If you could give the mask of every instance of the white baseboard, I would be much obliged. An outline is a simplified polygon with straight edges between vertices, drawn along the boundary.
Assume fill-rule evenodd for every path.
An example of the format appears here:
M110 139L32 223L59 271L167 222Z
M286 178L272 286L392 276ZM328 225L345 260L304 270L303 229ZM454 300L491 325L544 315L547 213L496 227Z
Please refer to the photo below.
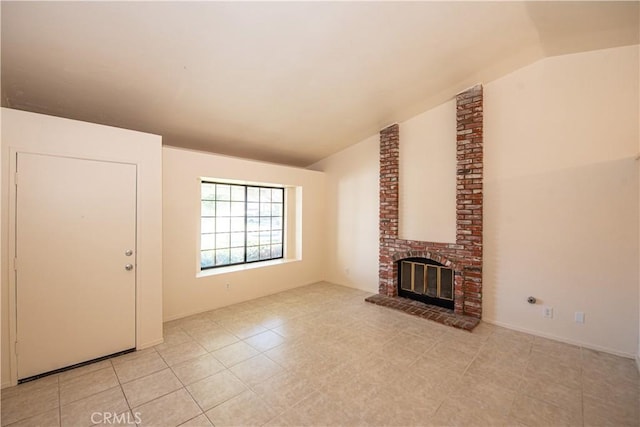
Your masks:
M634 359L638 363L638 356L632 353L623 352L613 349L579 341L553 335L515 326L490 319L484 319L483 317L482 321L509 329L530 334L536 336L553 340L593 350L607 353L627 358Z
M137 345L136 350L141 350L152 347L156 345L162 344L164 342L164 338L160 338L158 339L147 343L143 343L139 345Z
M359 284L354 283L350 282L346 282L339 280L334 281L330 280L324 280L324 282L334 285L336 285L350 288L355 289L372 294L377 294L378 292L377 283L375 289L372 287L373 288L368 288Z
M184 318L190 316L199 314L218 309L223 307L216 307L218 308L208 309L198 309L196 310L170 316L163 318L163 323Z

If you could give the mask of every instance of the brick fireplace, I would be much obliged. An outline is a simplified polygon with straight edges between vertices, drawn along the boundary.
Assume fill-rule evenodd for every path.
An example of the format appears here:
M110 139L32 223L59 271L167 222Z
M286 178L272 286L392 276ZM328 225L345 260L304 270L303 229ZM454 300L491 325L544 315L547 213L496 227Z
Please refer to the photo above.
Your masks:
M398 297L398 260L420 258L432 260L453 270L454 303L453 316L480 319L482 311L482 278L483 180L483 90L480 84L457 95L456 100L457 138L457 148L456 243L440 243L399 239L398 233L399 211L399 168L400 132L397 123L380 131L380 191L379 224L380 251L379 258L379 295L389 297ZM446 316L446 310L438 308L435 312Z

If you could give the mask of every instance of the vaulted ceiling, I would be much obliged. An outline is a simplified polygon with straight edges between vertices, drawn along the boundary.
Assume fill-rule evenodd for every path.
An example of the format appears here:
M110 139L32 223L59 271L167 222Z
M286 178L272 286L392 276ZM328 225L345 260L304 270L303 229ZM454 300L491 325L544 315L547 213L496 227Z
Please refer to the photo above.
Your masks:
M164 144L295 165L307 165L375 133L389 123L401 121L442 102L475 83L489 81L546 56L639 43L639 2L147 2L1 2L1 77L3 106L159 134L163 136Z

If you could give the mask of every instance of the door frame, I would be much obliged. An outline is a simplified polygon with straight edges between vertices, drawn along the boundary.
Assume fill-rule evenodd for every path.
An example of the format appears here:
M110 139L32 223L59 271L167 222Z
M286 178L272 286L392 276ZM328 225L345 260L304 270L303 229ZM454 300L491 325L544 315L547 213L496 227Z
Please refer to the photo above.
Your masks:
M17 340L17 280L15 267L17 230L16 229L17 199L16 179L18 154L33 154L81 160L99 161L107 163L114 163L135 165L136 171L136 216L135 220L136 228L136 268L134 268L135 278L135 338L136 348L138 347L139 327L139 315L140 304L138 280L137 255L139 247L138 218L139 204L137 177L139 173L138 164L114 159L77 156L66 154L21 148L9 147L10 156L9 163L9 192L8 221L8 254L9 298L9 342L10 364L10 377L11 385L17 385L18 379L17 352L16 344Z

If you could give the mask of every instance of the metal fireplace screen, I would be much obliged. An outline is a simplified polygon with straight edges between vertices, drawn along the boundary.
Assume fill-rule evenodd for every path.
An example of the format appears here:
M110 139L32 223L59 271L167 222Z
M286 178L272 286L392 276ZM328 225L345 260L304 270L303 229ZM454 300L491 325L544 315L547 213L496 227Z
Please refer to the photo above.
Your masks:
M449 302L446 306L450 305L453 301L454 297L454 277L453 270L444 266L423 262L411 260L404 260L400 262L400 290L402 294L409 293L427 297L427 299L442 300ZM428 302L437 302L435 301L425 301ZM405 295L411 297L413 295Z

